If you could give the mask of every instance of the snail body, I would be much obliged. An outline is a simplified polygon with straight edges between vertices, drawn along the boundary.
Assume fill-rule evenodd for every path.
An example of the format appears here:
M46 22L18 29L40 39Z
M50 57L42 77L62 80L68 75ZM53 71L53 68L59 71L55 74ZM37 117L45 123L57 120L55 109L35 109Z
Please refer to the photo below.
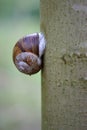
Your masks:
M24 37L19 40L14 47L13 52L13 61L18 70L23 73L31 75L37 73L42 67L42 56L44 53L46 42L43 34L41 33L33 33L35 34L31 34Z

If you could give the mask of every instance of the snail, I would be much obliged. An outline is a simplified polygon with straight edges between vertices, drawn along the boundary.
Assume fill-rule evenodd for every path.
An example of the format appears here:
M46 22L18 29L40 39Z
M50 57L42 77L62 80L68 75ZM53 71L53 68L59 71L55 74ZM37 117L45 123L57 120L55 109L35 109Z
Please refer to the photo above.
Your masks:
M35 34L30 34L18 40L18 41L15 45L13 49L13 61L18 70L23 73L31 75L36 73L39 72L42 67L42 55L44 54L46 43L46 41L43 33L33 33Z

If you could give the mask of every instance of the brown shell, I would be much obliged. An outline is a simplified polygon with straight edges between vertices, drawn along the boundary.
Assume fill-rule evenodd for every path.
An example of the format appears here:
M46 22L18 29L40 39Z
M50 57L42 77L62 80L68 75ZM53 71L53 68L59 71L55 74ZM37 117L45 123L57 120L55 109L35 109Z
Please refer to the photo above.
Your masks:
M41 33L33 33L35 34L31 34L24 37L18 41L14 47L13 52L13 61L16 67L20 72L31 75L32 74L34 74L38 72L42 67L42 56L44 53L46 42L43 34Z
M15 63L16 66L19 71L26 74L30 74L29 75L37 73L41 68L41 59L36 55L30 52L23 52L25 53L21 53L16 56Z
M24 37L18 41L14 47L13 52L13 60L15 64L15 57L22 52L30 52L37 55L38 57L39 55L39 34L37 33L34 35L29 35L25 37Z

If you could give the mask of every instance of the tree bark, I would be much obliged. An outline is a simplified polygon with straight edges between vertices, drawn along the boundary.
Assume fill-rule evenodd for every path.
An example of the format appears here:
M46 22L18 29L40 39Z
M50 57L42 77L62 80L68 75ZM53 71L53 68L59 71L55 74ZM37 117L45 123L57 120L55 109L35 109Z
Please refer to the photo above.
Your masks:
M41 31L45 34L47 42L46 49L43 61L42 80L42 130L87 130L87 0L41 0Z

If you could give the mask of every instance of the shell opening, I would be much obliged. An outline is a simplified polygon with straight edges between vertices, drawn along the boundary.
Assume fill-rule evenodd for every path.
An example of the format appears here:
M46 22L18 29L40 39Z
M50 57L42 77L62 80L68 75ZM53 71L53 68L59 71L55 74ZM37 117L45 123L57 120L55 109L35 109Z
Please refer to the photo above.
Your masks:
M45 37L43 33L39 33L39 56L41 57L44 53L46 45L46 41Z

